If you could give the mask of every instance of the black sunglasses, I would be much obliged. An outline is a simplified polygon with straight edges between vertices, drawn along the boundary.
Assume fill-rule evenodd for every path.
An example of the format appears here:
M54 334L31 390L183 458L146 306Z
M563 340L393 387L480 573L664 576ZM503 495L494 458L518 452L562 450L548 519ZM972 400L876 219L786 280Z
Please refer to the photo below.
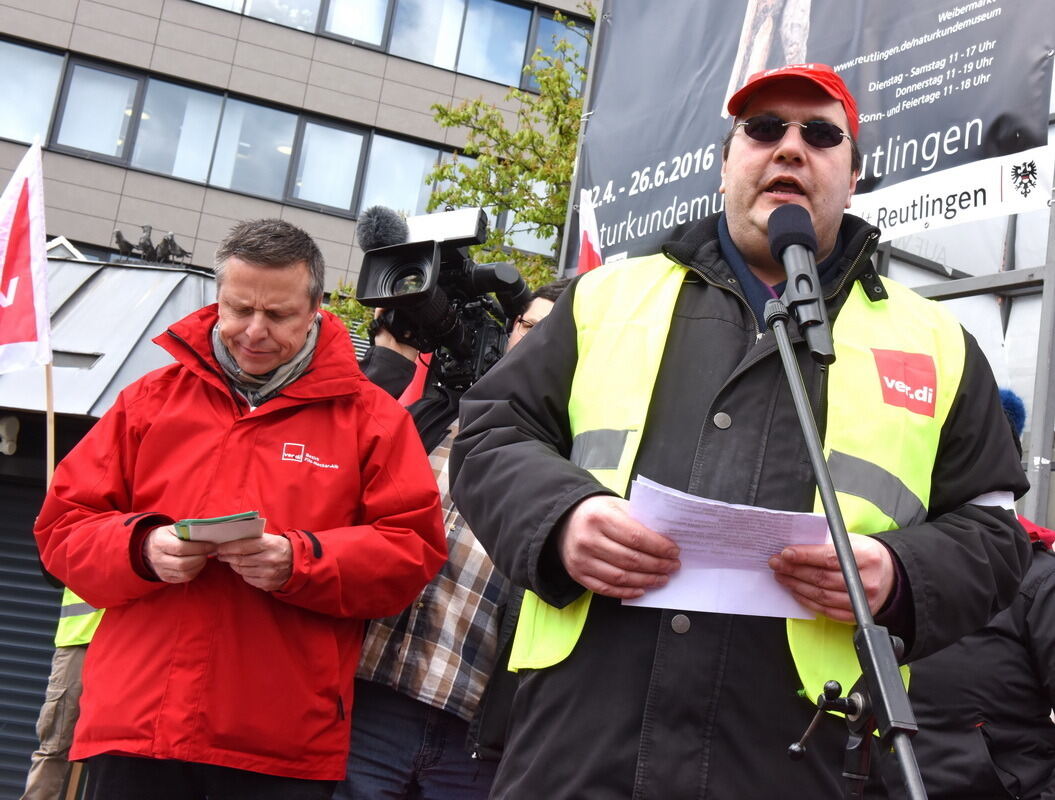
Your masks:
M849 135L833 123L819 120L812 120L804 123L784 120L774 115L767 114L752 117L737 123L751 139L764 143L773 143L782 139L788 126L793 125L800 127L803 140L812 147L824 149L834 147L840 144L844 138L849 139Z

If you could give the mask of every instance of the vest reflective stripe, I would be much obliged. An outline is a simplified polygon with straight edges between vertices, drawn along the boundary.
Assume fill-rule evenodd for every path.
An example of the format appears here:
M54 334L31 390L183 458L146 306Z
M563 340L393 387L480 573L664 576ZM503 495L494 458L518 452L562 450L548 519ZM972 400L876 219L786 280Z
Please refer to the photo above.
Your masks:
M63 592L59 620L55 637L55 647L61 647L86 644L90 642L104 612L91 606L67 588Z
M895 282L885 280L889 300L871 303L860 284L855 284L832 329L837 359L829 371L825 451L848 532L868 534L923 522L929 503L932 473L942 428L960 386L965 354L964 338L960 324L947 310ZM821 617L814 620L787 620L789 646L808 697L813 701L822 693L824 682L834 678L847 690L861 674L852 639L853 627ZM916 390L931 400L911 410L906 407L906 397ZM893 403L883 394L901 382ZM813 510L824 512L818 492ZM908 668L901 668L907 684Z
M570 461L587 470L613 470L618 468L620 458L630 431L605 429L606 430L589 430L575 436L572 443Z
M907 527L925 521L927 512L917 496L896 476L863 459L836 451L831 451L826 460L832 475L833 483L837 492L855 496L869 501L896 523L896 527Z
M60 610L60 618L74 617L93 613L97 609L84 602L64 606Z
M580 278L575 289L574 312L577 329L578 364L572 383L568 409L573 443L570 460L590 472L599 483L624 497L651 397L641 388L654 386L672 315L654 313L656 309L673 309L686 269L659 255L595 269ZM584 626L592 596L588 590L562 610L549 605L532 592L526 590L510 653L509 669L546 668L569 656ZM637 281L638 273L629 266L646 261L650 280ZM633 370L612 367L633 363ZM606 314L604 309L618 309L618 314Z

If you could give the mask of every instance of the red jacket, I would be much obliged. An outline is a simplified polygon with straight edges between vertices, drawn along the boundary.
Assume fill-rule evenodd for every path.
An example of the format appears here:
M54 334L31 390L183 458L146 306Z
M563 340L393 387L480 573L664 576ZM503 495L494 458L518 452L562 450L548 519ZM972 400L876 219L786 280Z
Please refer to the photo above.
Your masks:
M107 609L87 656L81 712L71 759L114 753L207 763L297 778L339 780L345 773L354 674L359 660L364 619L390 615L404 609L437 571L447 554L436 483L411 419L394 401L362 376L346 329L326 312L310 368L278 396L253 411L228 387L212 354L209 335L218 315L213 305L186 317L155 340L179 361L135 381L59 466L34 530L45 567L93 606ZM267 592L251 587L223 563L212 560L190 583L170 584L148 579L136 560L149 529L178 519L214 516L259 509L268 532L287 536L293 548L293 575L280 591Z

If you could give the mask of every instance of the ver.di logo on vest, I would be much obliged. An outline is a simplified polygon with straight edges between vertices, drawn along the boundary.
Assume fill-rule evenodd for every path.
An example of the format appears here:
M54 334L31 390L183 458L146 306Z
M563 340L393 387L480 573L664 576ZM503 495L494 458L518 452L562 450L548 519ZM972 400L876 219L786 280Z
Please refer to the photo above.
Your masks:
M889 405L903 407L912 412L931 417L935 416L936 370L933 358L927 354L872 348L878 372L883 401Z
M308 463L316 467L334 470L339 469L339 465L335 463L325 463L318 457L306 451L306 446L301 443L293 443L287 442L282 444L281 460L284 461Z

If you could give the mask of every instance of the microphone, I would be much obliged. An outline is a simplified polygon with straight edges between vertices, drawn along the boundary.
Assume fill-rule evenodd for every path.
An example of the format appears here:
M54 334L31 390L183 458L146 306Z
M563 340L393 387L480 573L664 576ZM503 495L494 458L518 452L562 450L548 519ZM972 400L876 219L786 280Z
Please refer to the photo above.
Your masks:
M817 245L815 232L808 211L796 204L784 204L774 209L768 220L768 237L773 258L784 265L787 277L785 291L781 300L794 316L815 361L822 364L831 364L835 359L831 331L816 269L815 256Z
M392 209L384 206L376 205L368 208L361 213L358 219L356 230L357 243L364 252L384 247L406 243L409 237L409 229L405 219Z

